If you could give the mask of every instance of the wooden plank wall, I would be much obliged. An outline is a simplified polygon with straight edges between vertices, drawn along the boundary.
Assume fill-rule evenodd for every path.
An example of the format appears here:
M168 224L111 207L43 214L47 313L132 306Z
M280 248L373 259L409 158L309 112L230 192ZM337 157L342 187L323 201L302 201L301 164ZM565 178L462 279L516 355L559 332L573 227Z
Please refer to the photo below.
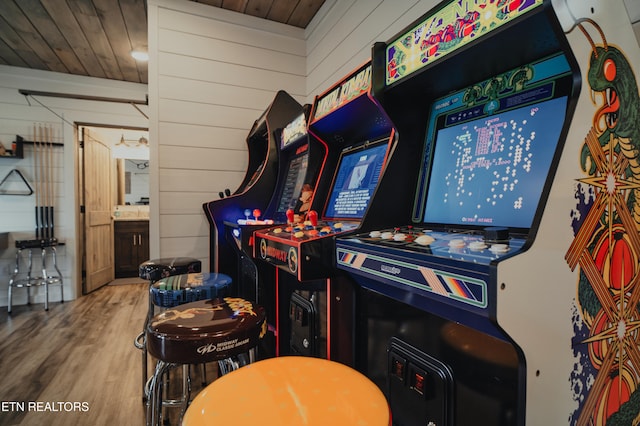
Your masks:
M307 48L307 92L310 99L324 91L360 65L371 59L371 48L374 42L388 40L429 10L438 4L440 0L385 0L373 2L369 0L341 0L333 2L327 2L306 30Z
M159 192L151 198L151 257L191 256L202 260L204 270L209 270L209 227L201 207L202 203L217 199L218 192L227 188L234 190L244 175L247 163L246 136L253 122L262 112L278 89L286 90L302 103L312 103L313 98L369 58L372 42L389 38L436 4L436 0L387 0L376 2L365 0L327 1L305 31L229 11L181 1L153 0L149 2L149 37L152 59L149 69L150 97L154 106L151 110L151 138L157 137L159 148L156 160L152 151L151 187Z
M305 43L303 30L226 10L191 2L160 0L150 0L149 5L149 35L151 60L149 65L150 121L150 139L157 141L158 150L151 150L150 173L151 191L150 210L151 258L161 257L188 256L202 259L204 271L209 270L209 226L202 209L202 203L218 199L218 193L226 188L235 191L245 173L248 161L246 138L253 123L272 101L277 91L282 89L303 103L305 99Z
M159 192L152 199L152 257L188 255L202 259L208 269L209 226L200 210L203 202L217 199L219 191L225 188L235 189L246 169L246 134L256 116L263 110L276 89L285 89L303 103L312 103L314 98L370 58L372 43L388 40L438 4L440 0L327 0L311 23L302 33L291 27L278 25L229 11L181 1L153 0L149 2L149 40L151 53L157 57L157 64L150 63L150 94L158 101L152 125L160 143L158 158L159 169L151 173L151 186Z
M20 89L106 97L144 100L147 93L147 85L61 74L0 65L0 139L5 147L9 147L17 134L32 140L33 124L39 123L53 127L54 141L65 145L56 149L53 157L55 189L55 236L66 244L58 249L58 264L61 268L65 284L65 299L75 298L80 295L80 285L75 275L79 260L75 248L77 241L76 233L77 203L75 196L75 186L78 178L75 163L75 140L74 129L71 123L80 122L119 126L148 127L148 120L130 105L124 104L77 100L54 97L36 97L37 101L26 98L17 91ZM15 253L14 242L21 239L31 239L35 237L35 196L0 195L0 232L10 232L9 249L0 251L0 306L6 306L9 274L13 269ZM34 175L33 146L26 146L24 159L14 159L0 158L0 180L14 168L19 170L33 186ZM14 304L26 303L26 291L17 290ZM36 303L43 301L44 288L32 292ZM51 288L51 301L60 297L57 288ZM146 106L138 106L148 114Z

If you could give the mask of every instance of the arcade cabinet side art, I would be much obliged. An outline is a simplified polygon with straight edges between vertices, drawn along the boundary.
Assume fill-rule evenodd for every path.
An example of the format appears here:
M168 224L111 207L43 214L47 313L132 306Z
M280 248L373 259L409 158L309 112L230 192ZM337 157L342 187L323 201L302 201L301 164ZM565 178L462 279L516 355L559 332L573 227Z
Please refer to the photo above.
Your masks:
M572 31L580 31L591 48L590 58L577 58L583 62L586 85L582 93L590 91L595 109L591 128L585 136L579 157L580 165L585 175L576 179L576 208L570 213L574 238L565 256L568 267L579 270L573 319L574 335L572 344L575 364L570 379L574 398L579 406L570 417L570 424L603 426L640 425L640 419L640 270L638 262L640 258L640 102L637 80L637 73L624 50L616 45L616 40L608 36L594 19L580 19Z

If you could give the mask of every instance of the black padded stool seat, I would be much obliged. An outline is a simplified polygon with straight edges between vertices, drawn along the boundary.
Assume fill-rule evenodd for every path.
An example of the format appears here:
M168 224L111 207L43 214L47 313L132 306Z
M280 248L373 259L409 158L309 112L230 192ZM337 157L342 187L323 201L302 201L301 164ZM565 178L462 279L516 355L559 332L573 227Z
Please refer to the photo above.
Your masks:
M169 258L151 259L139 265L139 277L146 280L153 282L157 281L165 277L176 275L201 272L201 261L190 257L175 257L173 258Z
M150 354L158 359L154 375L150 378L145 390L149 402L147 406L147 424L155 426L162 424L162 406L181 404L181 419L184 414L190 399L190 388L188 374L188 364L203 364L217 360L222 374L252 362L255 357L255 349L266 330L265 313L263 308L241 298L225 297L186 303L167 310L151 318L146 328L146 349ZM163 402L162 377L169 369L182 364L183 372L183 397L179 400Z
M190 273L186 274L175 275L160 279L151 285L150 290L153 304L159 307L166 308L174 307L191 302L222 297L227 295L227 291L232 282L231 277L225 274L219 273Z
M147 336L146 340L148 352L153 356L167 363L184 364L196 364L222 360L250 350L256 347L260 338L264 335L266 328L264 308L240 298L226 297L187 303L165 311L153 317L146 330Z

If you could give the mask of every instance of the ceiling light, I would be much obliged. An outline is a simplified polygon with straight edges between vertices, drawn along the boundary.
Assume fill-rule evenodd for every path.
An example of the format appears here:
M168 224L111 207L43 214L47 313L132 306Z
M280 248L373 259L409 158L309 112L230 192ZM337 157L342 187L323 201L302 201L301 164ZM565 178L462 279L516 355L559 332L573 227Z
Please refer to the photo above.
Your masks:
M142 61L148 61L149 59L149 57L148 52L139 50L133 50L135 51L131 51L131 55L135 60Z

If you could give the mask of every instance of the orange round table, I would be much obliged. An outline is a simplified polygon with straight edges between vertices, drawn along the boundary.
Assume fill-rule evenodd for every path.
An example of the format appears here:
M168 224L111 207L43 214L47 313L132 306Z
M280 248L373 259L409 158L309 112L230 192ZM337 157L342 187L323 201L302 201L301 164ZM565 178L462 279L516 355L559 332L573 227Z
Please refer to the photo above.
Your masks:
M391 422L389 407L385 397L378 387L364 375L353 369L342 364L328 360L308 357L288 356L262 360L241 368L217 379L198 394L189 407L183 419L182 426L230 425L317 426L360 425L389 426Z

